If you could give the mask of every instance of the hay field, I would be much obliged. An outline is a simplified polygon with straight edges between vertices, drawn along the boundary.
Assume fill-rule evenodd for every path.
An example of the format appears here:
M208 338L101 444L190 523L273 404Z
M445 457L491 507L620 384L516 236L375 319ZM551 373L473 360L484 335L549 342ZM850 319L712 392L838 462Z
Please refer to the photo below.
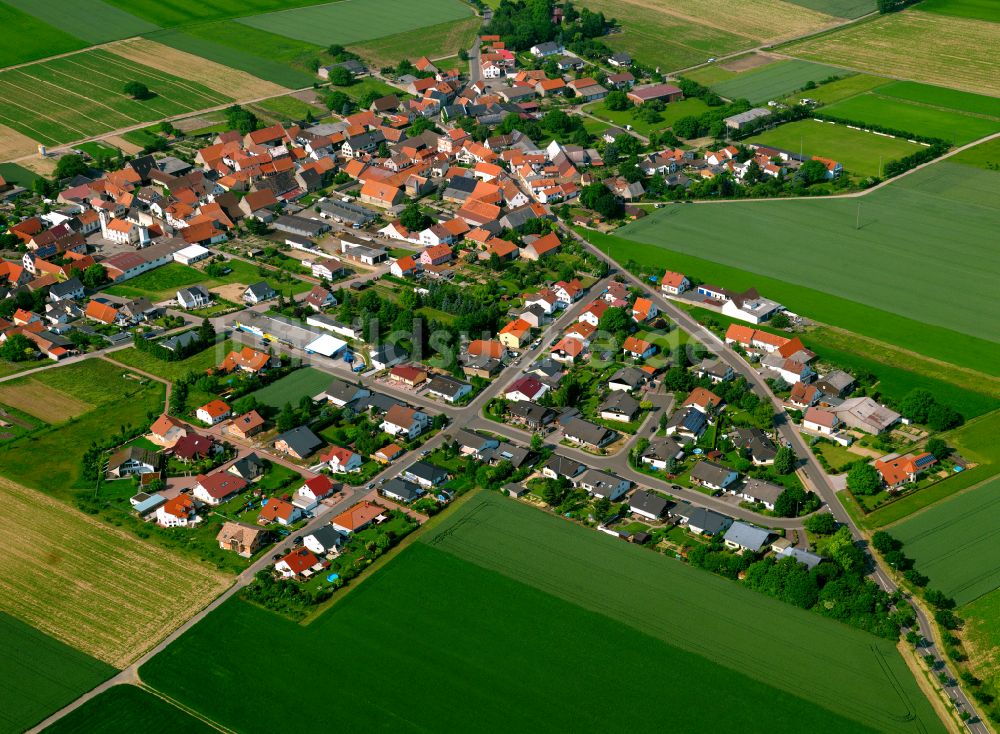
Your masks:
M827 14L781 0L741 0L736 10L731 0L672 0L668 3L657 0L602 0L586 6L592 10L603 10L608 17L614 17L625 24L629 21L631 8L641 8L693 23L750 37L761 41L793 37L834 25L838 20Z
M0 493L5 509L0 518L0 610L22 618L49 635L114 666L123 668L226 588L227 576L148 544L127 533L107 526L43 494L0 478Z
M284 94L289 90L285 87L256 77L250 74L145 38L136 38L108 45L106 50L127 60L169 73L175 73L182 69L184 78L202 85L221 94L239 101Z
M34 416L47 423L60 423L82 414L93 408L93 404L69 393L50 386L35 377L30 377L0 384L0 403L10 406Z
M781 52L811 60L974 92L1000 96L1000 79L996 67L996 55L988 50L1000 48L1000 24L991 23L910 9L906 11L888 14L822 36L793 43L781 48Z
M5 160L12 160L36 153L38 142L20 132L11 128L6 125L0 124L0 156Z

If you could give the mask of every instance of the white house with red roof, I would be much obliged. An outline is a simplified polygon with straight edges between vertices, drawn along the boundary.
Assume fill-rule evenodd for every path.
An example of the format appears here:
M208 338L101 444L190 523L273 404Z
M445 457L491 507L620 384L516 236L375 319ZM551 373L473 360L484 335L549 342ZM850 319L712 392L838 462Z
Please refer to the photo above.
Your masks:
M335 473L351 473L360 471L362 467L363 463L362 457L358 454L351 450L340 446L333 446L327 451L320 454L320 460L328 465L331 471Z
M505 393L505 399L513 401L527 401L532 402L538 399L548 391L548 386L537 379L529 375L525 375L514 381L507 389Z
M678 295L690 288L690 282L684 274L673 271L666 271L661 280L661 291L668 295Z
M196 499L210 506L216 506L233 498L247 487L247 482L241 478L224 471L219 471L214 474L197 476L197 482L192 493Z
M284 578L307 578L322 570L325 565L307 548L301 547L292 551L275 563L275 570Z
M309 479L297 490L292 502L294 506L308 512L314 509L321 501L334 494L334 484L327 475L320 474Z

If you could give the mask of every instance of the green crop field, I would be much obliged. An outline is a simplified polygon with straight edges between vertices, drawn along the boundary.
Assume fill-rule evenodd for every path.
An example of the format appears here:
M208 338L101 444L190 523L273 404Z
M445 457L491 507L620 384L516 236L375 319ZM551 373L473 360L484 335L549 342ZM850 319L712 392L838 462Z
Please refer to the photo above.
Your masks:
M141 731L145 734L173 734L180 732L187 734L211 734L217 730L161 698L133 685L117 685L95 697L44 730L46 734L75 734L82 731L91 734L116 734Z
M752 103L761 103L781 98L801 88L811 81L817 83L822 80L834 76L844 76L850 73L838 68L797 60L785 60L748 70L739 74L734 78L711 85L712 89L721 96L730 99L748 99Z
M809 9L839 17L852 19L876 11L876 4L874 0L788 0L793 3Z
M859 176L877 176L881 173L880 163L902 158L922 149L920 145L896 138L890 138L859 130L840 124L834 124L808 119L780 125L750 138L745 142L753 142L784 149L797 153L801 151L806 156L813 155L830 158L839 161L847 172Z
M285 8L309 5L325 0L171 0L167 2L136 2L132 0L105 0L109 3L140 16L152 23L165 28L198 24L210 21L227 19L269 12Z
M28 62L56 54L69 52L83 48L87 45L83 40L37 19L36 17L0 1L0 25L4 30L4 41L0 46L0 67Z
M38 174L15 163L0 163L0 174L6 182L21 186L26 188L30 188L36 179L41 178Z
M871 90L886 84L886 78L864 74L855 74L820 86L801 95L815 100L824 104L830 104Z
M0 678L4 681L3 692L0 696L0 733L15 734L29 728L116 673L115 669L53 638L7 614L0 612L0 641L5 652L0 658Z
M284 377L251 394L260 403L279 410L287 403L296 406L302 397L312 397L320 393L327 388L333 378L330 374L310 367L305 367L295 371Z
M448 21L438 24L351 44L350 49L374 66L396 65L402 58L414 59L424 55L434 59L451 54L457 54L458 50L468 50L481 26L481 21L477 16ZM451 64L464 70L468 70L468 62L459 60L457 56L450 59ZM449 68L449 60L434 62L441 68Z
M920 6L920 11L937 13L965 18L1000 22L1000 5L994 0L924 0Z
M99 0L45 0L41 3L36 0L3 0L7 3L35 16L40 20L59 28L72 29L73 34L93 45L119 39L126 38L157 30L157 26L142 19L125 10Z
M238 18L241 24L325 47L332 43L346 45L464 18L470 15L470 8L457 0L424 0L418 4L407 0L383 0L376 4L353 0L342 0L337 2Z
M971 490L954 496L892 527L891 533L904 543L904 552L915 561L919 571L929 576L931 586L954 598L960 607L1000 586L1000 543L995 542L1000 529L1000 479L995 479Z
M815 298L786 306L816 319L904 346L896 339L872 333L885 325L862 328L845 323L835 309L816 308L825 293L988 341L1000 342L1000 302L994 297L996 278L1000 270L1000 253L983 246L1000 226L1000 175L942 161L860 199L818 199L668 206L617 231L620 237L815 289ZM616 254L618 259L645 257L669 268L676 262L638 245ZM962 283L962 299L927 298L944 283ZM981 354L982 362L957 361L996 375L996 361ZM801 246L806 241L813 252L837 252L836 258L802 257ZM924 351L927 347L914 350L950 361L969 354ZM782 301L785 296L763 285L761 291ZM695 277L712 277L693 270Z
M314 670L349 644L352 674L337 680L338 697L353 703L338 710L338 723L348 729L371 730L390 720L395 731L463 730L473 714L482 730L533 729L542 718L552 730L595 731L646 727L651 712L643 706L566 706L565 701L586 701L597 689L608 701L625 699L638 689L658 691L657 725L684 731L728 726L738 719L740 731L894 732L943 730L891 643L791 607L653 553L615 541L499 497L485 494L472 498L429 535L416 542L310 624L302 626L233 598L141 669L142 680L225 727L251 733L304 728L328 702L309 697L294 707L247 707L243 702L288 694L296 684L288 669ZM428 695L424 685L394 686L387 696L382 685L387 670L403 670L412 681L448 680L448 695ZM265 640L269 666L238 682L225 673L255 660L261 649L247 640ZM793 667L800 673L794 678L773 675L773 670ZM724 687L727 706L712 704Z
M277 97L262 101L253 105L255 109L262 112L265 116L275 118L280 121L302 121L310 114L316 117L320 117L326 114L325 108L305 102L293 96Z
M1000 690L1000 656L997 652L1000 648L1000 588L982 596L957 610L958 615L966 621L961 634L966 647L969 651L970 666L974 673L985 681L987 690L994 695Z
M920 135L944 139L956 145L961 145L1000 131L1000 118L993 119L969 115L937 107L930 107L884 96L877 93L867 93L838 102L822 108L823 113L866 124L882 126ZM978 95L967 95L972 98L982 97ZM926 84L914 86L928 88Z
M230 100L200 85L147 67L125 61L121 57L96 49L64 57L0 72L0 122L45 144L54 144L97 135L112 130L220 104ZM154 96L147 100L133 100L123 92L123 87L129 80L145 83Z
M317 79L308 69L309 60L320 57L321 48L231 22L218 22L194 26L181 30L173 29L146 35L149 39L171 47L251 74L259 78L293 89L310 86Z
M950 162L963 164L987 170L1000 171L1000 137L960 152L949 158Z
M874 90L878 95L896 98L921 104L977 115L987 116L1000 120L1000 99L936 86L911 82L900 81L887 84Z

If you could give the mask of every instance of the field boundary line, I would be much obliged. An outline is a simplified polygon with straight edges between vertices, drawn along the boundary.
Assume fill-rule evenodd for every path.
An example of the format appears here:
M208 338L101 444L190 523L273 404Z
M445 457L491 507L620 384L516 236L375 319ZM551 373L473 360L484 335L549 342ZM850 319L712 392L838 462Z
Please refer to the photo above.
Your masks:
M19 72L26 75L30 79L54 88L61 91L103 108L114 114L133 120L139 121L131 115L125 112L120 111L101 101L83 95L69 88L60 86L55 83L32 75L27 72ZM46 67L51 72L64 75L76 82L83 81L62 72ZM73 108L66 105L59 105L68 108L77 114L83 115ZM51 100L47 100L52 104L60 104ZM98 86L97 89L103 89Z
M39 92L24 89L9 79L0 79L4 83L8 84L19 90L42 98L49 104L64 109L73 114L87 119L99 125L106 126L108 123L92 117L77 109L45 96ZM122 117L139 122L129 115L118 111L102 103L80 95L71 90L65 90L49 82L29 75L25 72L19 72L25 74L30 81L49 85L79 98L86 103L91 103L106 110L117 117ZM74 129L70 124L61 123L63 127Z
M175 699L144 682L136 675L137 683L127 683L123 685L132 685L146 692L159 698L165 702L186 713L194 718L198 719L215 729L226 734L237 734L236 730L230 729L206 716L197 710L183 704Z
M904 517L882 526L875 529L879 530L883 530L887 531L892 528L910 520L952 499L956 498L979 488L983 485L993 481L1000 477L1000 474L994 474L979 482L968 487L946 496Z
M9 85L13 86L18 90L23 91L9 80L0 78L0 99L12 108L16 108L24 111L37 117L43 118L62 128L73 131L79 132L83 132L80 128L68 123L65 123L49 115L31 109L11 100L5 93L4 85ZM97 124L95 119L81 113L80 117ZM36 93L31 93L31 96L37 97ZM33 157L33 155L24 157L26 158Z
M209 94L192 86L199 83L189 80L174 76L173 79L168 78L169 73L135 61L133 62L147 70L142 73L151 78L176 87L184 89L193 94L210 101L216 101L211 95L212 90L205 87ZM104 57L112 57L104 60L116 68L127 72L129 60L115 53L109 48L100 50ZM76 60L69 60L73 63L89 70L88 66Z

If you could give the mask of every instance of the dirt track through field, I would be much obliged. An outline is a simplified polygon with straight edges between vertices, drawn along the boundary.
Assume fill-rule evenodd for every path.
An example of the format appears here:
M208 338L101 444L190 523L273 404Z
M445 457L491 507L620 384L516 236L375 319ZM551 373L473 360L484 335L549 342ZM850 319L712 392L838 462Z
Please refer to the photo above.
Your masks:
M258 78L246 73L147 39L136 38L113 43L101 48L124 59L176 76L181 76L237 100L243 100L284 94L291 90L281 86Z
M229 579L189 558L166 551L103 523L34 490L0 479L0 493L5 509L0 518L0 610L13 614L52 636L117 667L124 667L224 590Z

